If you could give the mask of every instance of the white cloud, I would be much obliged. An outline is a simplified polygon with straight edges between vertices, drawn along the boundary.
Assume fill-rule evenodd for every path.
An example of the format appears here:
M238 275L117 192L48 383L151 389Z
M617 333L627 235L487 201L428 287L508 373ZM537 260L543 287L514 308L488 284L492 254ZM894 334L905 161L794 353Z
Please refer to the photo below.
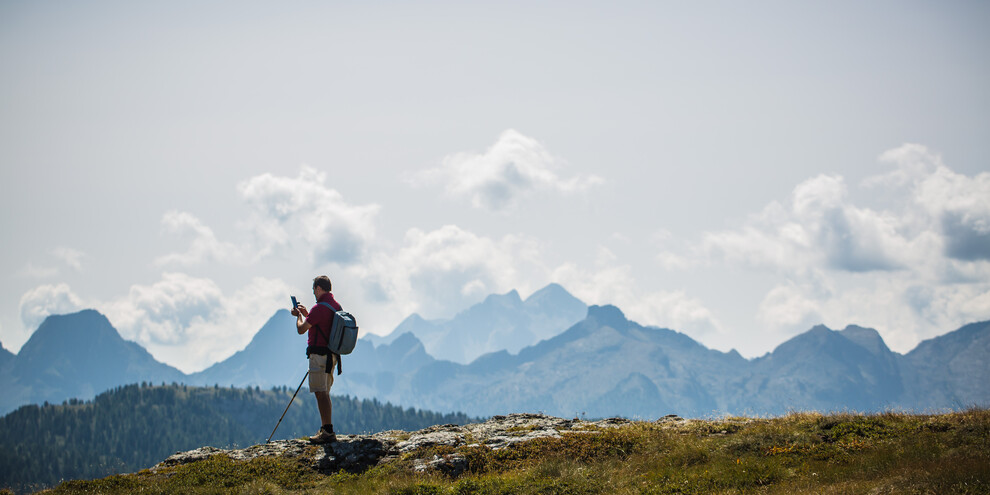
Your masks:
M231 294L223 290L211 279L195 277L184 273L166 272L159 281L149 285L133 284L125 297L85 303L64 284L41 286L24 295L21 304L21 316L26 329L33 330L48 314L72 312L89 306L102 311L126 339L138 342L157 358L187 372L195 371L226 357L247 344L251 337L278 308L291 290L288 284L276 279L255 278L252 283ZM312 265L331 263L344 269L362 266L357 262L374 253L375 219L379 205L354 206L345 202L340 193L326 186L326 174L304 165L296 178L264 174L249 178L238 185L238 190L250 213L237 225L249 233L248 241L236 243L220 240L212 229L191 213L174 210L164 214L161 221L164 233L188 239L188 246L184 251L165 254L154 261L159 266L191 266L204 263L253 264L267 256L283 254L285 249L302 249L308 251ZM82 268L83 252L66 247L51 250L52 257L77 270ZM30 263L20 274L35 277L54 277L60 273L56 267L38 267ZM467 292L484 290L488 285L476 282L464 286ZM433 300L443 300L438 294L425 290Z
M970 177L951 171L936 154L919 145L906 145L882 154L879 161L895 165L895 170L863 180L862 184L870 193L880 208L866 208L853 203L843 177L821 175L797 184L787 204L773 202L736 229L705 233L698 250L710 260L745 266L784 277L790 282L777 285L766 294L756 316L772 332L794 333L818 322L841 326L852 323L878 327L892 346L906 352L920 340L990 316L990 189L990 172Z
M973 178L957 174L945 167L940 167L919 185L917 191L917 200L938 220L945 243L945 254L952 258L965 261L990 260L990 173L982 173Z
M897 188L913 185L931 174L938 168L944 166L940 156L920 144L909 143L884 152L877 159L882 163L890 164L897 167L890 172L869 177L863 180L863 185L867 187L883 186Z
M226 293L211 280L180 273L164 273L161 280L151 285L133 285L126 297L98 305L125 338L138 342L157 358L187 372L196 371L229 356L246 345L269 317L286 304L279 304L290 291L289 286L280 280L255 278L246 286L232 293Z
M990 283L976 283L939 285L926 282L922 278L908 272L903 272L887 277L870 277L864 280L834 282L829 276L827 281L837 285L826 291L814 283L791 283L778 286L767 293L757 315L768 332L786 338L809 328L813 324L823 323L831 328L842 328L851 323L878 329L890 348L899 352L908 352L922 340L937 336L971 322L986 320L990 315Z
M448 317L492 293L506 292L513 289L524 291L531 289L534 283L546 279L546 270L542 264L539 245L535 240L518 236L506 236L500 239L487 238L453 225L448 225L432 231L412 229L407 232L402 248L394 254L379 252L363 266L354 268L374 299L389 303L404 316L416 311L427 317Z
M868 187L880 187L905 192L912 210L903 211L904 215L912 220L916 229L933 231L940 235L944 254L951 258L966 261L990 260L990 172L983 172L971 177L956 173L946 166L939 155L918 144L906 144L900 147L883 153L879 160L895 167L891 172L866 179L863 184Z
M20 314L22 323L29 332L33 332L44 320L48 315L73 313L84 308L81 298L74 294L67 284L60 284L39 286L29 291L22 296L20 302Z
M167 233L191 237L189 248L183 253L172 253L159 257L154 261L158 265L178 264L183 265L192 265L203 262L222 261L234 261L242 259L243 254L231 243L219 241L213 231L192 214L173 210L164 214L161 221L163 228Z
M725 329L712 311L707 308L700 299L689 297L684 291L647 291L641 288L635 279L632 266L618 263L618 258L607 249L601 247L596 267L592 269L583 269L572 263L565 263L553 271L551 279L565 287L580 299L589 304L610 304L619 307L629 319L641 324L665 327L686 333L699 340L710 341Z
M106 315L123 338L139 343L157 358L186 372L197 371L225 358L247 345L252 337L277 310L287 305L282 302L290 291L289 285L278 279L255 278L248 284L231 293L223 291L214 281L179 273L163 273L161 280L149 285L133 285L125 296L107 301L87 301L76 295L67 284L43 285L24 293L20 302L21 319L26 330L22 340L14 334L7 344L19 348L48 315L73 313L86 308L94 308Z
M669 271L678 270L685 270L694 266L694 262L690 258L668 251L661 251L657 253L655 258L659 266Z
M806 296L807 289L790 284L775 287L766 294L757 311L757 319L772 333L782 334L786 335L805 330L824 321L819 302L814 298Z
M562 160L552 155L541 143L510 128L501 134L495 144L483 153L458 153L447 156L439 167L421 172L412 178L413 184L443 184L449 194L458 197L468 197L474 207L497 211L514 206L520 198L534 193L547 191L569 193L584 191L603 182L602 178L592 175L579 175L569 178L559 177L557 171L565 165Z
M50 262L55 261L61 262L61 264L77 271L82 270L82 261L85 256L83 252L67 247L61 246L48 250L49 256L45 259ZM38 265L30 261L17 272L17 276L28 278L53 278L60 274L60 267L50 264Z
M183 252L166 254L154 260L157 265L172 265L189 266L205 262L221 262L231 264L254 263L266 257L297 248L309 253L310 262L315 265L331 263L346 267L363 259L375 238L375 218L380 208L377 204L355 206L348 204L339 192L326 186L327 174L305 164L297 177L281 177L266 173L252 177L239 183L237 187L242 200L248 205L248 215L237 224L247 234L248 239L237 244L220 240L212 229L191 213L170 210L162 218L163 231L190 239L189 247Z
M752 218L749 223L736 230L704 233L701 243L701 250L711 258L723 260L733 264L739 264L762 269L781 270L799 270L810 263L811 256L811 240L808 232L799 224L787 221L774 225L773 217L781 216L782 207L778 204L774 203L764 209L762 215Z
M697 260L693 257L677 253L677 248L684 249L684 243L677 240L672 233L664 229L662 229L653 234L649 243L657 249L655 259L659 266L668 271L681 270L685 270L693 267L697 265ZM677 246L671 245L677 241Z
M314 264L333 263L340 265L350 265L362 259L375 236L374 220L380 208L377 204L354 206L347 203L339 192L326 186L326 174L310 166L303 166L297 178L279 177L267 173L253 177L239 184L238 189L242 198L251 208L253 215L246 225L254 234L258 243L256 250L260 255L269 254L279 247L290 245L297 240L307 245Z
M779 278L763 297L755 316L768 332L786 337L820 321L834 328L853 323L879 328L893 349L907 351L920 340L971 321L990 318L990 263L983 245L990 221L990 173L970 177L955 173L924 147L908 146L884 154L881 159L896 166L895 171L866 180L859 186L888 191L890 200L868 208L854 202L855 193L841 176L819 175L797 184L788 199L771 203L733 229L706 233L697 244L683 243L662 230L649 241L659 250L655 262L668 270L722 262L771 273ZM188 250L159 257L157 263L187 265L208 261L253 260L290 248L309 249L313 264L335 263L331 277L349 279L352 293L340 293L368 331L384 333L413 311L430 318L448 317L491 294L516 289L524 293L556 281L587 303L618 305L632 321L678 329L713 347L729 332L705 302L681 290L643 290L634 268L608 249L600 248L597 263L590 268L549 258L552 248L528 236L488 237L451 224L432 231L409 229L399 249L387 250L376 243L375 226L379 205L352 206L326 184L326 174L305 165L297 178L257 175L237 186L250 214L242 224L255 238L239 245L222 241L193 214L172 210L161 219L166 232L191 238ZM200 369L243 347L291 290L283 281L259 279L233 293L222 290L214 281L180 273L165 273L157 283L132 286L125 297L90 305L104 312L125 337L146 346L156 357L188 372ZM41 286L22 297L21 315L26 327L35 328L47 314L75 311L86 306L65 284ZM541 165L501 199L509 204L535 190L578 190L548 171L555 162L536 142L517 134L505 139L532 146L530 160ZM490 196L484 173L471 182L469 172L446 164L433 172L453 186L457 170L466 182L462 193L486 207L499 201L497 193ZM483 162L514 154L500 149L501 140L484 155L465 155L449 163ZM51 254L77 270L85 257L77 251L60 248ZM611 242L628 248L636 243L620 234L611 236Z
M711 256L760 268L769 268L780 271L802 273L813 267L825 267L835 270L854 272L882 271L900 269L912 260L912 241L901 234L902 226L897 216L888 212L879 212L849 204L844 180L840 177L821 175L803 182L795 188L789 204L771 203L739 229L705 234L702 243L702 250Z
M137 342L149 344L173 344L187 341L189 337L188 333L193 325L214 319L221 312L223 292L212 280L192 277L181 273L164 273L161 280L149 286L133 285L125 298L116 302L111 308L112 321L122 331L126 330Z
M725 328L719 321L713 311L706 307L701 300L687 295L684 291L667 291L649 292L629 304L629 315L635 320L652 324L661 324L665 327L687 333L700 340L711 342L712 337L723 332Z

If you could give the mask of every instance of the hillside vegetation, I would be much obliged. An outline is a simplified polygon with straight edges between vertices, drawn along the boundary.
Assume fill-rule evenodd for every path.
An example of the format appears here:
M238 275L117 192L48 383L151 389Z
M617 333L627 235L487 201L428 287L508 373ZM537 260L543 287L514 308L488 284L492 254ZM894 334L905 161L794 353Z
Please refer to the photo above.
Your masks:
M265 442L295 391L282 387L270 390L142 384L119 387L102 394L91 401L69 401L60 405L24 406L0 419L0 488L9 487L21 491L51 486L63 480L95 478L111 474L132 472L152 466L175 452L207 445L218 447L247 446ZM395 429L417 429L440 423L466 423L470 418L461 414L442 414L399 407L374 401L335 396L333 400L335 429L342 432L359 433ZM315 433L319 426L319 415L312 395L302 390L278 428L275 439Z
M417 433L422 439L448 431L462 436L454 445L424 444L397 455L384 455L369 468L352 471L320 472L303 456L271 455L238 461L223 453L182 464L97 480L66 482L52 492L58 494L95 493L376 493L417 494L598 493L658 494L727 493L990 493L990 411L977 409L940 415L914 415L890 413L872 415L796 413L773 419L731 418L703 421L667 417L655 422L604 421L595 423L546 417L537 420L557 419L555 435L538 436L526 441L502 443L503 448L488 448L491 439L476 438L474 434L497 417L476 428L434 428ZM514 426L502 429L499 435L526 435L542 427L534 422L532 427ZM393 446L409 445L409 433L390 432ZM359 442L370 442L372 437L344 439L334 450L348 448ZM453 471L429 467L449 465L454 458L461 468Z

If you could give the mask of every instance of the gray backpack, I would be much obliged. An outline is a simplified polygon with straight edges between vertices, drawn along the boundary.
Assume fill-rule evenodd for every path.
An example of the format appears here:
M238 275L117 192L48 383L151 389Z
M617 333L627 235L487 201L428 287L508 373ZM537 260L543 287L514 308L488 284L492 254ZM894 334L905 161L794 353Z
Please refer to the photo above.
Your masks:
M351 353L355 347L358 337L359 328L354 317L349 313L342 310L338 311L328 303L324 302L318 303L324 305L334 313L327 340L330 353L337 355L337 375L341 374L342 369L339 356Z

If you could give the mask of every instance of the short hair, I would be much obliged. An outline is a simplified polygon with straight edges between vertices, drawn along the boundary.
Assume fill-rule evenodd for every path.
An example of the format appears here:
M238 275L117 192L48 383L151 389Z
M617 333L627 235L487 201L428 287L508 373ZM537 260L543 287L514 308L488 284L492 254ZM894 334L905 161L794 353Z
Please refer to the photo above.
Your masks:
M328 292L332 292L332 285L329 277L325 275L317 276L313 281L313 288L320 287L324 290Z

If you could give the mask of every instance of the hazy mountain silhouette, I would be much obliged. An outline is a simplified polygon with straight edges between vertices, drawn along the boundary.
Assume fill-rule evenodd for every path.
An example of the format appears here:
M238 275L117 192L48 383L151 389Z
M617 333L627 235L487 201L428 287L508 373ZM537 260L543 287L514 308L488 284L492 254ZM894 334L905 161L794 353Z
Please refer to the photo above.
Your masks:
M381 374L382 386L386 388L391 381L388 373L407 373L433 361L454 354L463 357L505 348L515 352L524 347L559 333L585 316L588 307L557 284L551 284L522 301L515 290L503 295L492 295L449 320L427 321L415 314L408 317L387 337L363 336L354 352L343 359L344 374L340 376L341 384L348 382L350 377L371 371ZM305 337L296 334L295 321L287 310L280 310L267 322L246 347L225 360L188 377L188 383L200 385L268 386L298 383L306 372L305 351ZM373 341L383 350L377 353L366 351ZM440 354L430 351L425 340L433 342Z
M884 343L875 330L851 326L842 331L835 331L820 325L781 344L771 353L749 363L749 374L738 396L727 403L738 408L751 408L764 414L782 414L796 408L826 411L846 408L852 410L876 410L897 404L903 394L902 378L896 356Z
M343 358L344 374L336 377L335 392L442 412L459 411L475 416L522 412L542 412L559 416L623 416L649 418L675 413L686 417L719 414L780 414L795 410L851 410L870 411L897 408L920 411L990 404L990 322L975 323L924 342L905 356L891 351L876 330L851 325L838 332L819 325L787 341L763 357L747 360L734 351L715 351L674 330L638 325L613 306L591 306L579 322L559 331L536 330L533 325L551 327L566 318L578 301L554 284L521 301L515 292L490 297L447 321L430 322L412 315L386 339L360 339L354 353ZM247 386L297 386L305 373L305 337L296 334L294 320L285 309L274 314L245 348L203 371L188 375L157 361L139 345L123 340L107 319L94 310L47 318L16 356L0 351L0 411L5 413L22 404L92 398L96 394L119 385L141 382ZM506 333L515 342L547 336L514 352L504 349L484 354L466 364L434 357L417 334L472 337L484 342L472 348L492 346L500 324L520 323ZM479 321L477 330L465 326Z
M0 342L0 370L3 370L6 365L12 362L15 356L12 352L4 348Z
M352 354L344 357L345 372L335 377L335 386L361 397L376 398L397 395L397 387L403 381L402 377L412 371L424 368L437 361L426 352L424 346L413 334L407 332L395 338L392 342L375 346L366 340L359 340L358 345Z
M437 359L466 364L487 353L503 350L513 353L557 334L584 318L588 307L557 284L549 284L523 301L515 290L503 295L490 295L482 302L475 305L447 320L426 320L415 313L401 323L388 337L373 339L375 343L387 343L402 334L411 333L419 339L428 353Z
M254 336L248 345L228 358L209 367L202 371L189 375L185 382L192 385L206 385L257 386L268 387L299 383L308 369L308 364L305 358L306 336L298 334L295 324L296 320L287 309L277 311Z
M976 405L986 405L990 391L990 321L968 324L953 332L924 341L902 358L901 362L905 363L907 396L911 402L931 402L939 407L956 409Z
M440 411L457 410L480 416L518 412L541 412L558 415L657 417L672 413L688 416L728 414L782 414L796 410L847 410L872 411L896 408L922 411L943 408L990 404L990 392L986 384L990 374L985 359L990 341L990 323L972 324L926 343L906 356L891 352L877 331L852 325L838 332L819 325L789 340L761 358L747 361L734 351L724 353L708 349L687 336L668 329L645 327L627 320L617 307L592 305L585 319L561 334L514 353L503 351L487 354L466 365L441 360L429 361L418 369L402 368L404 372L388 371L387 388L375 390L379 374L370 371L350 379L354 386L381 399ZM406 336L407 346L419 348L422 344ZM943 391L933 394L932 386Z
M443 361L436 361L401 377L401 386L394 386L388 399L410 404L432 403L438 409L456 407L466 411L480 411L481 415L536 411L565 416L584 413L600 415L611 409L611 414L631 414L631 409L642 409L643 404L613 401L623 386L638 388L651 406L667 404L682 411L710 411L718 406L707 387L729 373L733 364L746 363L737 353L728 354L707 349L685 335L669 330L642 327L627 320L617 308L610 306L591 306L586 319L561 334L524 349L514 355L504 351L488 354L467 365ZM645 384L640 376L653 380L653 388Z
M97 394L120 384L142 382L182 382L186 376L177 369L157 361L140 345L123 339L105 316L93 310L85 310L74 314L48 316L4 370L0 378L4 392L0 398L0 410L7 412L22 404L49 402L61 402L69 398L90 399Z

